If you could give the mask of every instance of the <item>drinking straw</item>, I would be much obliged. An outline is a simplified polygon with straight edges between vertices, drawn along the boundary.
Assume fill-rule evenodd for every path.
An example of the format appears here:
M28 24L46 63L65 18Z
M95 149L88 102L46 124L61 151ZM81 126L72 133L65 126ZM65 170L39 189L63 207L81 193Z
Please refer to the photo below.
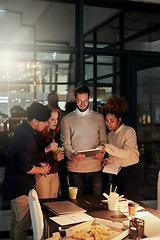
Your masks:
M116 193L117 187L116 185L114 192L115 193Z

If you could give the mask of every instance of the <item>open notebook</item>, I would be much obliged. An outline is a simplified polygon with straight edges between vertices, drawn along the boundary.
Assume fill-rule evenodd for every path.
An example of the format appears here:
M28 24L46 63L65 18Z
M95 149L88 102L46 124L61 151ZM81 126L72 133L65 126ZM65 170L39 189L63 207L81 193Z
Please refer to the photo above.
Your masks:
M47 208L51 211L58 215L63 214L67 214L71 213L86 212L86 210L68 201L58 201L56 202L47 202L43 203L43 206Z

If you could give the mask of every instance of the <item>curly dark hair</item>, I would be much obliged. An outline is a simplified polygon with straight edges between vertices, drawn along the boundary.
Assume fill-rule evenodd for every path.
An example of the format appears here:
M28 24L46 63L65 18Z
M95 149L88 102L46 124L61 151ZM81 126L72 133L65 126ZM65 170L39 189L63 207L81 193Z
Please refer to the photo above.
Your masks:
M114 96L110 97L110 98L106 100L105 108L106 110L106 114L109 113L114 114L117 118L118 120L123 114L124 113L125 113L128 108L128 105L125 99L125 97L121 97Z

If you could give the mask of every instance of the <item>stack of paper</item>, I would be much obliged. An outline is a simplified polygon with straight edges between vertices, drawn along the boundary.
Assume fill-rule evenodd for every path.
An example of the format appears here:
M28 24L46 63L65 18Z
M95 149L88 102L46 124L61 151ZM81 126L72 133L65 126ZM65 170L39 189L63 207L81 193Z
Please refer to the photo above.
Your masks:
M61 215L54 217L50 217L50 219L54 221L60 225L62 226L71 224L80 223L86 221L88 221L94 219L94 218L85 213L74 213L76 214L71 214Z
M76 223L80 223L86 221L91 220L94 218L85 213L86 211L86 210L68 201L59 201L55 202L47 202L42 204L58 216L53 217L49 218L62 226Z

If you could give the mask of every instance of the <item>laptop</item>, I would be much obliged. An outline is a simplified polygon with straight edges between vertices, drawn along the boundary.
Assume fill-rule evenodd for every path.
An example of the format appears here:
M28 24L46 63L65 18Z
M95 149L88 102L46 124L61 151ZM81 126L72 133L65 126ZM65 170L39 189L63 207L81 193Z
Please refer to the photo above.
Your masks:
M81 212L86 212L86 210L76 205L71 202L67 201L59 201L55 202L47 202L43 203L44 208L45 207L56 214L57 215L65 214Z

